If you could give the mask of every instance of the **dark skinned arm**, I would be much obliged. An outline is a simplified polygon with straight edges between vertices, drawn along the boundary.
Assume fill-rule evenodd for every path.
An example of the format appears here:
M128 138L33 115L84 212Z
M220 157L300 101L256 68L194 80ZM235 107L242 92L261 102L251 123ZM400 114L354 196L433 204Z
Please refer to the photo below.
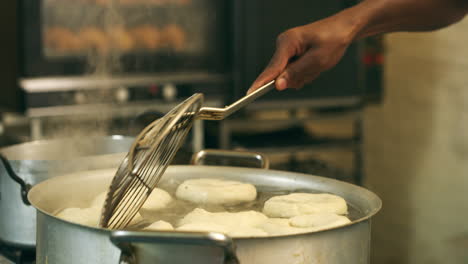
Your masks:
M288 88L299 88L315 79L323 72L335 66L342 57L349 45L357 39L384 33L408 31L429 31L439 29L460 21L468 13L468 0L365 0L355 6L344 10L330 17L302 26L290 29L278 36L276 50L269 64L253 84L249 91L250 92L276 78L276 89L281 90Z

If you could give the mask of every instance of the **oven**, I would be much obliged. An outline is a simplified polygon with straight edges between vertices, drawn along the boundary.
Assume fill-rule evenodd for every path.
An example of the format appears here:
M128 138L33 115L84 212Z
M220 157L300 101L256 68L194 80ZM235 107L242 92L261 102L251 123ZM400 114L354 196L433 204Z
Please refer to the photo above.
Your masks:
M1 51L6 59L1 62L2 80L5 84L0 101L1 107L16 111L26 111L30 117L50 114L57 111L44 111L47 107L70 106L101 102L108 103L125 103L144 100L159 100L164 101L184 98L197 91L219 99L224 103L235 100L244 94L250 84L262 70L273 54L276 36L284 30L329 16L348 6L354 4L355 0L311 1L306 0L272 1L260 0L256 1L240 0L233 1L203 0L47 0L30 1L23 0L6 2L2 11L2 34L6 37L5 49ZM343 59L337 66L300 91L288 91L267 96L263 101L277 106L275 99L294 106L320 101L322 105L357 102L364 97L381 93L381 89L366 89L365 83L366 79L361 45L357 44L350 47Z

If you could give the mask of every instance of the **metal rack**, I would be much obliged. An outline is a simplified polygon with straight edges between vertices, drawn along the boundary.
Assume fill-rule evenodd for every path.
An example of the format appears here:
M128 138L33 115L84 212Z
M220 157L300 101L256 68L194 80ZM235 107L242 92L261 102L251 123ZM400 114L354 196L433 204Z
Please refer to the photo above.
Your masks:
M281 118L266 120L260 120L253 117L251 113L237 118L225 120L220 125L219 148L226 149L245 148L249 150L264 153L268 155L283 154L287 154L286 163L275 168L302 172L326 176L355 183L360 185L363 181L362 156L362 119L361 114L362 110L359 105L349 106L342 110L329 112L312 112L316 114L302 117ZM347 119L353 121L353 130L352 135L345 137L330 137L326 136L316 137L312 135L302 134L296 131L291 135L287 136L288 131L276 135L273 133L265 138L265 133L255 136L255 133L250 133L251 139L243 140L242 138L236 137L236 133L248 132L259 127L271 126L272 127L300 127L306 122L316 122L322 120L332 120ZM351 152L353 156L352 161L353 170L350 172L346 172L342 169L325 161L315 158L301 162L296 157L298 153L305 153L327 151L331 150L346 150ZM244 139L250 137L245 135Z

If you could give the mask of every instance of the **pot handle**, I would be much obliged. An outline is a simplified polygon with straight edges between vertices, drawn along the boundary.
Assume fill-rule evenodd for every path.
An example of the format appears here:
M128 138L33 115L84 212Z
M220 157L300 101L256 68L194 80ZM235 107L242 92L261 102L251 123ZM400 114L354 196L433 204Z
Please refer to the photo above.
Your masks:
M137 259L134 253L134 244L138 243L142 244L169 244L192 245L219 247L224 250L224 259L223 264L239 264L239 261L235 253L235 246L231 238L223 234L210 232L211 233L181 232L147 232L125 231L120 230L118 231L112 231L110 238L111 242L119 248L122 252L120 260L120 264L137 264Z
M258 167L264 169L269 169L270 163L268 158L264 155L259 153L253 152L244 151L222 150L206 149L208 150L202 150L196 153L192 156L191 163L193 165L203 165L207 157L211 156L219 158L223 158L235 160L243 159L247 159L254 160L258 162Z
M0 155L0 159L2 162L7 172L11 179L18 183L21 187L21 197L25 205L31 205L27 197L28 193L32 186L29 184L23 181L14 171L10 163L6 157L1 154Z

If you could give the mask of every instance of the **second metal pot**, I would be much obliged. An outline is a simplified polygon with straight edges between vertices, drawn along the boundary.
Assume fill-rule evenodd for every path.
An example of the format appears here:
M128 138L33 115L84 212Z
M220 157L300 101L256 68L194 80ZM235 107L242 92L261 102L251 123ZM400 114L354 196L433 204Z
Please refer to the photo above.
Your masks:
M3 157L0 163L0 241L9 245L22 248L34 248L36 244L36 213L34 208L28 204L26 196L30 187L38 183L55 176L73 172L116 167L124 156L132 143L133 138L118 136L108 136L77 139L64 139L37 141L20 144L1 149L0 152Z

